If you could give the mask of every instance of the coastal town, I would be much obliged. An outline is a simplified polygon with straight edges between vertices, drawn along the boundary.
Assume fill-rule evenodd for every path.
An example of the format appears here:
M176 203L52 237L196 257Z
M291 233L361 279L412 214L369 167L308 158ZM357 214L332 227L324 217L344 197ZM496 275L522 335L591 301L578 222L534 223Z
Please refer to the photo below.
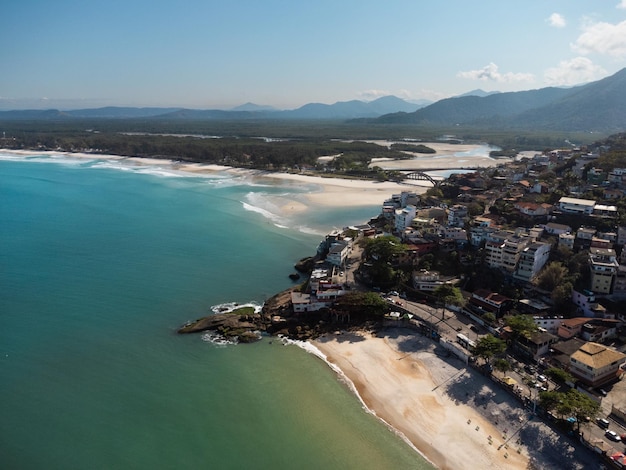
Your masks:
M330 232L321 243L316 256L299 268L308 274L306 282L284 296L279 308L268 305L273 331L304 338L371 320L375 315L358 314L353 305L363 299L362 309L374 311L372 295L382 300L382 325L387 328L401 328L427 339L464 367L473 369L518 402L520 420L537 418L586 458L619 469L626 464L623 441L626 437L626 390L621 381L626 365L623 302L626 297L626 219L622 202L626 184L626 169L607 162L614 148L604 145L595 147L552 149L493 168L452 176L423 193L403 191L383 201L379 216L364 224ZM285 329L289 315L301 319L308 316L327 328L321 329ZM522 443L522 431L513 441L507 428L497 446L489 434L489 445L503 450L506 459L510 442ZM320 318L330 319L330 327Z

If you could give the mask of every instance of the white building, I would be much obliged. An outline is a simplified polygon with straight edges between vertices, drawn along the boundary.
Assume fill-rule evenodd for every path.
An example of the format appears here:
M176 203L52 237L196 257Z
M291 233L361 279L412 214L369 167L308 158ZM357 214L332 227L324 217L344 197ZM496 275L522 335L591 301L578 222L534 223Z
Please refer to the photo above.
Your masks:
M522 251L519 258L515 272L515 277L528 282L532 280L540 271L548 260L550 253L551 246L549 243L539 242L533 242Z
M326 261L331 264L337 266L343 266L351 250L351 243L347 241L342 241L340 242L336 242L332 244L326 257Z
M596 204L594 200L578 199L577 198L561 197L558 203L558 208L563 212L575 214L592 214L595 204Z
M412 222L416 217L417 208L413 205L408 205L401 209L397 209L395 212L394 224L396 233L403 233L406 228L410 227Z
M615 250L604 248L591 248L589 254L589 260L591 272L591 290L598 294L608 294L612 293L614 281L618 271L619 264L616 258Z

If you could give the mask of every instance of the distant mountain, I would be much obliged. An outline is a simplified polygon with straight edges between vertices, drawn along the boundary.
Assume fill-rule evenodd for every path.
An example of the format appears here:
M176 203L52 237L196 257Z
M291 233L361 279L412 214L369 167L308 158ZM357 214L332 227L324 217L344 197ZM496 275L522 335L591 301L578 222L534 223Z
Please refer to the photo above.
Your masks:
M395 113L378 117L374 122L392 124L411 124L427 126L432 125L447 127L459 125L505 129L618 132L626 129L626 68L613 75L598 81L571 88L546 88L528 91L491 94L483 97L475 96L464 96L445 99L411 113Z
M271 106L265 105L258 105L254 103L249 102L238 106L231 109L231 111L249 111L253 112L262 111L277 111L277 109Z
M102 108L82 109L66 111L60 111L55 109L41 110L22 110L0 111L0 119L15 120L41 120L82 118L105 119L144 118L153 117L173 112L181 108L145 108L123 107L104 107Z
M481 89L477 89L455 96L458 97L472 96L485 97L491 95L500 93L501 92L497 91L488 92Z
M213 120L217 119L232 120L261 119L333 119L374 118L387 114L397 112L413 112L431 102L411 103L394 96L386 96L370 102L355 100L331 104L311 103L293 110L280 111L268 106L262 106L251 103L246 103L229 110L222 110L210 109L206 110L179 108L152 108L110 107L91 109L84 109L68 111L46 110L0 111L0 119L17 120L42 120L84 118L120 119L148 118L169 119Z
M310 103L294 110L281 112L279 116L283 118L312 119L343 119L375 117L394 112L412 112L422 107L419 104L411 103L394 96L385 96L370 102L355 100L343 102L337 102L331 105L318 103Z
M141 118L152 117L182 109L180 108L160 108L144 107L140 108L130 107L106 107L90 109L82 109L63 112L69 116L83 118L108 118L112 119L127 118Z

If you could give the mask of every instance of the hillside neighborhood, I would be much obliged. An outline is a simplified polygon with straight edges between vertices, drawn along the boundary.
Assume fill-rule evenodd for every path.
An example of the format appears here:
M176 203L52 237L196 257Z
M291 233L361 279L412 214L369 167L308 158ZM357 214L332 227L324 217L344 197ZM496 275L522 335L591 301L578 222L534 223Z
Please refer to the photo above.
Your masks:
M496 168L454 175L422 194L407 192L393 195L382 204L380 214L368 223L329 233L320 245L317 262L303 288L290 294L294 313L299 314L328 309L341 319L341 298L361 290L378 293L387 303L386 320L401 322L448 344L448 351L495 376L529 405L522 389L535 391L533 407L561 423L567 432L577 432L582 442L619 468L626 463L620 436L626 437L626 401L621 381L626 365L626 249L626 206L623 202L626 189L626 159L616 167L625 137L621 136L610 145L605 143L583 148L550 149ZM442 309L441 319L456 317L463 321L445 334L432 318L436 309ZM585 405L564 407L555 402L572 390L585 397ZM580 426L595 427L585 438Z

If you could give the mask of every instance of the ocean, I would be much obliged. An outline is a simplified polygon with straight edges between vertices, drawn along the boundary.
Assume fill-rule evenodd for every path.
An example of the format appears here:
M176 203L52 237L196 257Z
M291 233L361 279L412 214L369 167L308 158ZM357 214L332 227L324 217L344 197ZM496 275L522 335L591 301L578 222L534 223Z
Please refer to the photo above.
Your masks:
M147 164L125 159L0 151L0 467L4 469L244 469L432 469L414 449L366 410L347 385L327 364L304 348L267 337L255 344L229 345L212 342L204 335L176 335L178 326L232 303L260 305L270 296L292 285L288 277L298 259L313 254L322 236L334 228L367 221L380 207L339 209L317 208L286 216L278 209L288 200L306 201L304 194L313 188L283 181L268 183L228 172L200 175L179 172L170 164Z

